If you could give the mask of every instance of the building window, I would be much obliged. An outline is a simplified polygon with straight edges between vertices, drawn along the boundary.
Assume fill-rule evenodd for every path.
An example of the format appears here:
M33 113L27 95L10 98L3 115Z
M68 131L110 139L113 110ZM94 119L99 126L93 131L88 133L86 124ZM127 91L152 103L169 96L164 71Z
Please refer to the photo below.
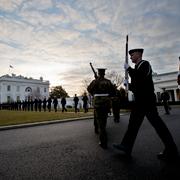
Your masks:
M17 86L17 92L21 91L20 90L20 86Z
M7 91L11 91L11 86L9 84L7 87Z
M25 90L25 92L32 92L32 89L29 87L28 86Z
M16 100L19 101L20 101L20 96L17 96Z
M47 91L45 87L44 89L44 93L48 92Z
M9 96L7 96L7 101L8 103L11 102L11 97Z

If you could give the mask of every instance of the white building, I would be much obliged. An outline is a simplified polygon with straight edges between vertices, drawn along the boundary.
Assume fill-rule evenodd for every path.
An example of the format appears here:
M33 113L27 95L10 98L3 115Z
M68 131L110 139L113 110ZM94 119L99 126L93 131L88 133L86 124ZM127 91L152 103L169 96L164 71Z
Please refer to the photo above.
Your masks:
M174 72L172 72L160 74L154 74L153 77L154 84L156 96L157 96L157 100L160 101L160 95L163 91L164 88L169 94L170 96L170 101L180 101L180 90L178 88L177 78L178 72L176 71Z
M0 103L17 101L18 100L25 100L37 98L44 98L44 97L48 98L49 96L49 81L44 81L42 77L39 78L41 79L36 79L24 77L20 75L18 76L17 76L14 74L10 75L5 75L0 77Z
M154 84L155 92L157 99L158 102L160 102L161 93L163 92L163 88L164 89L169 93L170 97L170 101L180 101L180 89L178 89L177 77L178 73L177 71L173 72L172 72L160 74L153 74L153 80ZM128 96L130 101L133 100L133 95L131 91L129 91Z

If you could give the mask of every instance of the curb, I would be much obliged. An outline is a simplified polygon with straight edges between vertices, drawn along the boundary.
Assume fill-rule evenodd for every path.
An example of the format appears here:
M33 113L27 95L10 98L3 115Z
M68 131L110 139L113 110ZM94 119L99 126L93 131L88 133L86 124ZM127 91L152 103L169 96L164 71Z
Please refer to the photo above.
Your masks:
M38 126L52 124L61 123L75 121L80 120L93 119L93 116L89 116L87 117L82 117L76 118L66 119L58 120L46 121L31 123L22 124L12 125L2 126L0 127L0 131L5 130L15 129L20 128L24 128Z

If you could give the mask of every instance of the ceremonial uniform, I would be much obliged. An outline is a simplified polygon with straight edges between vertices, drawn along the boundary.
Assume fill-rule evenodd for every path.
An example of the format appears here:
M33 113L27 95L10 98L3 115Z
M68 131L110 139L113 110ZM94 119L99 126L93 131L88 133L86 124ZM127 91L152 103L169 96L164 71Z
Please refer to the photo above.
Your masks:
M110 98L114 93L114 87L110 80L104 78L105 73L105 69L98 69L98 73L99 75L97 79L93 80L90 84L87 89L90 94L94 96L94 101L95 115L97 122L99 131L99 135L100 145L102 148L107 148L107 139L106 126L108 114L110 108L110 104L111 104Z
M163 104L166 114L170 114L170 110L169 101L170 97L168 92L164 90L161 95L161 100Z
M135 102L134 100L134 105L130 115L129 123L128 128L125 134L121 143L122 144L114 144L115 148L125 152L129 155L131 154L135 141L138 131L142 123L145 116L146 116L149 121L154 128L161 139L165 146L165 150L159 154L160 159L161 158L172 157L173 155L177 155L177 148L171 135L168 129L165 124L160 117L157 110L156 103L156 97L154 91L154 86L152 78L152 71L151 66L148 61L143 60L141 59L142 55L137 53L143 53L143 49L135 49L128 51L131 56L132 62L135 63L135 68L127 67L126 63L126 68L131 78L131 84L129 84L129 90L133 91Z
M88 98L86 94L86 92L83 97L82 96L83 106L84 112L87 113L88 111Z
M116 123L118 123L120 119L120 102L121 104L120 100L121 102L121 96L120 91L116 89L116 91L115 96L111 98L112 104L112 110L115 124Z

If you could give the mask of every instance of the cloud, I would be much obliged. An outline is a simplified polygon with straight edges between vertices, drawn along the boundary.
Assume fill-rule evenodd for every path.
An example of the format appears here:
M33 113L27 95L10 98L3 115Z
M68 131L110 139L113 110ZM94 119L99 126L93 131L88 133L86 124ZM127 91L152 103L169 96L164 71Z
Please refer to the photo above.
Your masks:
M20 4L21 4L23 0L18 0L14 1L10 0L1 0L0 3L0 9L1 9L5 12L11 12L17 9Z
M78 95L78 90L81 91L82 83L83 79L94 77L88 62L92 62L95 68L102 66L107 67L108 71L115 70L124 76L124 71L123 67L125 56L125 36L129 33L129 48L140 47L144 48L144 58L150 61L155 72L161 73L177 70L180 45L180 25L179 23L180 15L179 11L180 1L176 0L153 1L141 0L134 3L134 0L125 1L113 0L100 0L96 1L82 0L72 1L34 0L30 1L26 0L0 0L0 51L1 75L8 73L9 63L14 66L14 73L37 78L41 76L50 81L52 86L57 85L62 83L73 96L73 89Z

